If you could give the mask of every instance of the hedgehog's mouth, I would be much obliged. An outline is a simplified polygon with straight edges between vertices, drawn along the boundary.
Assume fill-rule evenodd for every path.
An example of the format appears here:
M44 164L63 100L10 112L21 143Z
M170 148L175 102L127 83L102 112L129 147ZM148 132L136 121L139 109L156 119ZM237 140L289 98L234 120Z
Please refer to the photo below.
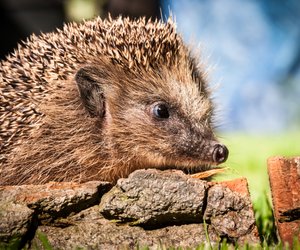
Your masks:
M185 174L189 174L189 175L198 173L206 171L210 169L214 168L214 167L208 164L204 164L206 165L203 165L195 167L187 168L183 168L182 170Z
M149 156L145 159L143 159L143 167L146 168L154 168L162 170L180 170L184 172L185 174L190 175L198 174L206 172L208 172L211 170L223 169L223 167L220 167L221 161L220 163L216 162L196 159L186 157L186 158L181 157L180 159L176 159L176 157L165 157L161 155L155 155L149 154ZM146 164L144 163L147 162Z
M163 166L159 169L164 170L180 170L184 172L185 174L190 175L199 173L216 168L219 168L216 166L211 165L213 164L201 164L201 165L186 167L188 166L173 165L167 166Z

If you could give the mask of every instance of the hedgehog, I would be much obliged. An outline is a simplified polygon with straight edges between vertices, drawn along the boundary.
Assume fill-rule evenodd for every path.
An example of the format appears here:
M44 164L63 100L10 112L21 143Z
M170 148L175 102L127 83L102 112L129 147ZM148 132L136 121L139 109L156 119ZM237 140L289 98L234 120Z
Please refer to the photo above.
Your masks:
M205 68L176 31L176 25L171 17L165 22L158 20L120 18L97 18L79 23L70 23L52 33L33 35L23 42L1 62L0 77L0 185L44 184L50 181L65 181L84 182L92 180L100 180L114 182L137 169L151 168L166 169L179 169L187 173L197 173L217 166L227 160L228 149L216 139L214 128L214 107L206 78Z

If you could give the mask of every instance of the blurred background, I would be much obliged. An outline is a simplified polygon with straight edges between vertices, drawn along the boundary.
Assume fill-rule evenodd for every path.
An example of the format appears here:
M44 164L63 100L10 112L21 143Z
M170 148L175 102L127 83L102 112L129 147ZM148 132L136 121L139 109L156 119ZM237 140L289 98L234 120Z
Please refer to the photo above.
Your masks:
M64 22L71 21L79 21L98 15L105 17L109 11L113 17L120 15L134 17L143 16L166 19L171 14L177 23L178 29L185 41L195 48L200 47L202 58L210 68L210 83L214 91L215 102L218 108L217 121L219 133L230 150L230 158L226 164L230 169L229 173L230 177L246 176L250 183L253 199L259 199L261 194L268 191L268 182L266 166L266 159L273 155L300 155L300 0L234 0L220 1L198 0L49 0L45 1L35 0L0 0L0 26L1 30L0 49L1 60L16 47L17 43L24 39L32 33L48 32L62 27Z

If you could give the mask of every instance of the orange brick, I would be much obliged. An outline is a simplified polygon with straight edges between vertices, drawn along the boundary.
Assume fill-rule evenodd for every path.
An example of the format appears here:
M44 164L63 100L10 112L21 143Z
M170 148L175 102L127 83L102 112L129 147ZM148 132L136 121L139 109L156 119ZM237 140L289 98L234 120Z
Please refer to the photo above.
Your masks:
M246 178L239 178L237 179L225 181L219 182L217 183L227 187L232 191L248 196L250 196L249 190L248 187L248 183Z
M272 197L275 219L278 231L280 237L283 242L288 242L292 247L293 237L298 236L300 242L300 157L290 158L278 157L268 158L268 172L270 181Z

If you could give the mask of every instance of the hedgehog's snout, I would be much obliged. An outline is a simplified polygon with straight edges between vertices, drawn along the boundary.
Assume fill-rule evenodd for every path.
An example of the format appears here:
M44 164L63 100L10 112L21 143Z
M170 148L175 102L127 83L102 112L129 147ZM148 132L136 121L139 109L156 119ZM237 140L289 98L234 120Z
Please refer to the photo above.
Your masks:
M222 144L216 144L214 147L212 156L213 162L214 162L218 164L225 162L227 160L229 152L226 146Z

